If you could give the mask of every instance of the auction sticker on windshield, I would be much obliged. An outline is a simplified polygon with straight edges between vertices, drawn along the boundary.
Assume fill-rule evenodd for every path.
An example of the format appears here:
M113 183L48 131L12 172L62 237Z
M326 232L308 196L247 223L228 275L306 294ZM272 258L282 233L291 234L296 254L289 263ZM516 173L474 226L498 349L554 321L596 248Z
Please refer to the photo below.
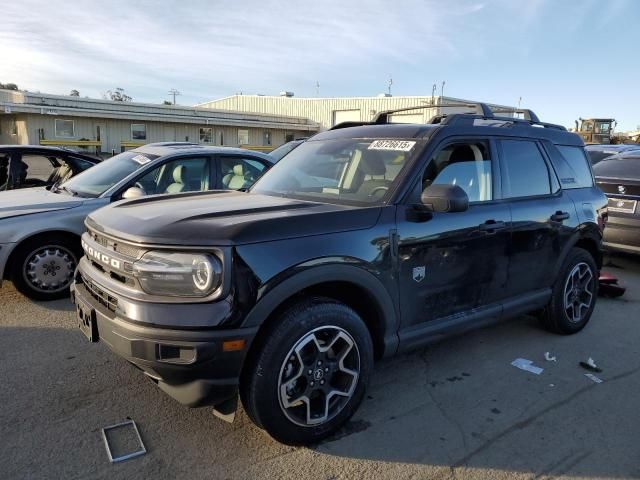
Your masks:
M142 165L143 165L150 162L152 160L147 157L143 155L139 154L131 158L133 160Z
M414 146L416 142L415 141L395 140L376 140L369 145L368 150L381 150L402 151L407 152L411 150Z

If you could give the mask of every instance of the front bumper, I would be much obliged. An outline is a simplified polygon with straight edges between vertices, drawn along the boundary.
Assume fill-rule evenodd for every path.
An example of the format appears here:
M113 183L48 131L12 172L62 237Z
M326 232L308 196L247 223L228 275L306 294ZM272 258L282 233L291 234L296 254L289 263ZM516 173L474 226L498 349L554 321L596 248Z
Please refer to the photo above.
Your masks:
M604 245L607 249L612 250L621 251L629 253L640 254L640 216L634 215L614 215L611 211L604 231Z
M94 315L98 341L104 342L113 352L131 362L156 382L161 389L179 402L188 406L217 405L234 397L237 393L241 368L248 349L258 328L179 330L134 322L120 315L113 303L99 301L94 289L87 288L80 273L76 273L76 277L71 287L71 296L75 306L89 307ZM223 343L229 341L244 345L241 350L224 351ZM113 300L118 297L113 293L102 290ZM176 323L181 318L176 316Z

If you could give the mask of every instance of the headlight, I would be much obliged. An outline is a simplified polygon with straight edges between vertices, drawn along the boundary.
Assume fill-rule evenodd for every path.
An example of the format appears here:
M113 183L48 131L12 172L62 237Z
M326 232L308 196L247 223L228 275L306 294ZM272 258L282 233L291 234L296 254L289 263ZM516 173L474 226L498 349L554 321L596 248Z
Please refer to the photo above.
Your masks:
M147 293L155 295L198 297L206 297L219 287L222 279L222 265L219 259L213 255L196 253L192 254L152 251L144 254L142 258L133 264L133 271L143 290Z

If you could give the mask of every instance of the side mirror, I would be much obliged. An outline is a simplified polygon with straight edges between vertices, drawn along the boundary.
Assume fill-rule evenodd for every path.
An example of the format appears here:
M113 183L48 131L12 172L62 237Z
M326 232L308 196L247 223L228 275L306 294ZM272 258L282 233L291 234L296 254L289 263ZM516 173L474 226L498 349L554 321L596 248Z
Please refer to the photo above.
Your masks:
M436 184L428 187L424 190L421 196L421 202L428 209L433 212L453 213L454 212L463 212L468 209L469 201L468 196L462 188L456 185L446 184Z
M145 191L138 187L129 187L124 193L123 192L122 199L133 199L145 196Z

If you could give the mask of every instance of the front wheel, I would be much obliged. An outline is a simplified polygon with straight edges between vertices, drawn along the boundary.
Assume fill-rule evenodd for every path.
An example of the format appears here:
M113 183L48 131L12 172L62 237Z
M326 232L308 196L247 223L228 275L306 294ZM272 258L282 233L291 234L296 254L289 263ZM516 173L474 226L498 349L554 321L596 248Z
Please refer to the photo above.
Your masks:
M596 264L592 256L588 251L576 247L570 251L560 271L554 286L551 301L540 314L540 318L544 326L555 333L570 334L580 331L588 322L594 310L598 291L598 272Z
M314 443L332 434L354 414L363 397L373 365L373 349L370 334L362 319L351 308L330 299L315 298L300 303L285 311L265 333L262 344L243 378L241 393L244 406L251 418L277 440L285 444L296 445Z
M12 280L17 290L33 300L48 301L68 297L70 284L73 278L74 272L81 254L79 242L75 242L67 237L55 235L44 238L35 238L20 245L14 255L12 265Z

